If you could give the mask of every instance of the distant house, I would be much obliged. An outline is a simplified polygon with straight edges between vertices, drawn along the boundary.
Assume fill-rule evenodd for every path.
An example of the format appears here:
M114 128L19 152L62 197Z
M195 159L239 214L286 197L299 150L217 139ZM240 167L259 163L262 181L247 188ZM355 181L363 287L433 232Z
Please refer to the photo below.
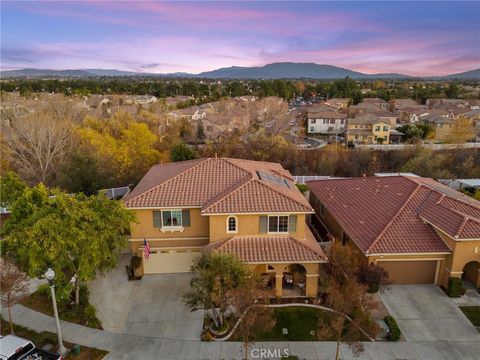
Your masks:
M479 110L480 108L480 99L470 99L466 100L468 103L469 108L472 110Z
M184 119L191 121L192 120L197 121L205 118L207 115L206 111L199 106L193 106L188 108L170 111L166 116L175 120Z
M308 133L313 134L338 134L344 131L346 127L346 114L341 114L335 111L331 110L324 110L322 111L309 111L307 114L307 120L308 124L307 129Z
M349 118L347 122L347 142L357 144L388 144L390 141L390 134L392 127L388 121L382 120L377 116L373 114L367 114L354 118Z
M333 106L338 109L342 109L345 110L348 106L350 103L350 98L332 98L325 101L325 104Z
M409 98L405 98L403 99L395 99L394 101L394 105L395 109L399 109L406 108L415 107L419 105L415 100Z
M424 115L429 113L429 109L428 111L425 106L420 105L416 105L416 106L407 107L403 107L396 110L396 115L398 116L397 121L398 123L407 124L413 124L417 122L418 122L420 115Z
M388 102L382 99L378 98L365 98L364 97L363 102L372 104L378 107L378 108L385 109L385 110L388 109Z
M110 104L111 102L110 98L107 97L102 95L92 95L87 98L86 102L87 106L91 109L96 109L106 105Z
M468 107L468 103L466 100L458 99L426 99L426 104L429 109L441 109L460 108L464 108Z
M434 113L431 113L420 116L418 122L424 124L430 124L433 128L435 132L434 139L440 141L446 140L450 134L451 129L453 124L453 120L448 117L441 116Z
M131 95L126 97L125 102L127 104L143 105L152 103L157 102L158 99L154 96L150 95Z

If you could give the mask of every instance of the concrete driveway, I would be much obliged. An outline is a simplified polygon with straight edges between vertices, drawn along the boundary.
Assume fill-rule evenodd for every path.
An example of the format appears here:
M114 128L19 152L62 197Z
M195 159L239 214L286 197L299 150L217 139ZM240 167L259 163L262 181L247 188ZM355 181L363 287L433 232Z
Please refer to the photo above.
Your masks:
M382 300L389 311L396 319L401 329L404 336L407 341L480 341L480 336L478 332L475 328L459 309L455 302L448 298L440 288L434 285L396 285L380 294Z
M199 340L203 323L203 311L192 312L182 304L182 295L189 287L190 274L169 274L147 275L138 281L128 281L124 266L129 263L130 255L120 257L119 265L115 270L101 276L89 284L90 300L97 310L97 316L101 321L105 330L132 335L136 335L149 338L157 338L177 340Z

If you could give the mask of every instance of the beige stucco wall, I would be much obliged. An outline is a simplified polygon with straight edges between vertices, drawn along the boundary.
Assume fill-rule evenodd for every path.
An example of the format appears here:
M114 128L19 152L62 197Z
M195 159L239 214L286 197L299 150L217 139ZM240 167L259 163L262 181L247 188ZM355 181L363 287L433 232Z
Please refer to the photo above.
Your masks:
M438 234L452 251L452 255L447 255L444 263L441 269L439 280L439 284L446 287L448 284L448 277L460 277L462 276L465 265L471 261L476 261L480 262L480 239L476 240L456 240L451 237L439 229L435 228Z
M153 226L153 211L159 211L163 209L159 209L131 210L135 212L138 222L131 225L131 239L143 239L144 237L148 239L167 238L174 238L209 237L209 232L208 217L200 216L200 208L192 208L190 211L190 226L184 228L182 232L177 231L175 232L163 232Z
M210 242L214 242L226 239L235 236L260 235L259 228L259 220L260 214L248 215L235 215L213 215L209 216L210 220L210 233L209 231ZM305 237L305 214L297 214L297 218L296 231L289 234L300 239ZM230 216L236 216L238 223L238 231L235 233L227 233L227 218ZM260 234L263 236L279 236L275 234Z
M438 123L437 125L434 125L434 132L435 130L434 139L436 140L438 140L442 141L447 139L449 135L451 130L452 124L442 124L441 123L442 127L438 127Z
M374 136L373 142L377 144L377 140L375 140L375 137L385 139L383 143L388 145L389 141L390 129L390 125L388 122L384 121L380 121L380 122L375 123L372 128L372 132ZM375 129L379 126L380 126L380 130L378 131ZM384 126L386 126L388 130L384 131L384 130Z

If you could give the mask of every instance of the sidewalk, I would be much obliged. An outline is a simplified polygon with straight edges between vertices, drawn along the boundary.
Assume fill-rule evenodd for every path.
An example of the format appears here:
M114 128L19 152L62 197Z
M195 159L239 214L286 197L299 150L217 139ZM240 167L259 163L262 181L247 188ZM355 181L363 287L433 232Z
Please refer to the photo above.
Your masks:
M151 360L155 359L164 360L182 359L189 360L203 360L238 359L242 358L242 344L237 342L203 342L196 340L183 340L124 334L89 328L79 325L61 321L61 325L64 339L69 342L110 351L106 358L110 360L132 359L143 360ZM453 359L476 360L480 351L480 341L423 341L421 342L399 342L395 343L383 342L365 343L365 352L356 359L371 360L404 359L418 359L449 360ZM270 350L270 354L281 354L285 350L301 359L314 360L326 360L334 358L336 344L332 342L264 342L252 344L249 353L249 359L259 359L258 352L262 350L266 351ZM55 325L54 318L37 312L21 305L14 305L13 310L13 317L16 324L29 328L35 331L46 331L55 332ZM352 354L348 347L341 345L341 359L354 359ZM6 309L2 309L2 317L7 318ZM269 356L270 360L281 357Z

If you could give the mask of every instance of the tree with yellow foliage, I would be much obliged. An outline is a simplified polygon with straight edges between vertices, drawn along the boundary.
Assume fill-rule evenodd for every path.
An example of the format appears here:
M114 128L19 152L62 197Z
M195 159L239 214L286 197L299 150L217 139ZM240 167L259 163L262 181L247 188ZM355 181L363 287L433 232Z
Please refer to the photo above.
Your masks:
M80 137L82 144L91 150L91 153L97 157L102 167L111 178L116 185L125 185L131 183L136 183L152 165L158 163L161 154L155 148L157 137L149 128L147 124L135 121L128 113L116 113L111 119L106 120L89 117L85 119L82 125L77 131Z
M475 130L472 121L465 117L461 116L454 121L449 134L447 137L447 142L452 143L458 144L467 142L475 137Z

